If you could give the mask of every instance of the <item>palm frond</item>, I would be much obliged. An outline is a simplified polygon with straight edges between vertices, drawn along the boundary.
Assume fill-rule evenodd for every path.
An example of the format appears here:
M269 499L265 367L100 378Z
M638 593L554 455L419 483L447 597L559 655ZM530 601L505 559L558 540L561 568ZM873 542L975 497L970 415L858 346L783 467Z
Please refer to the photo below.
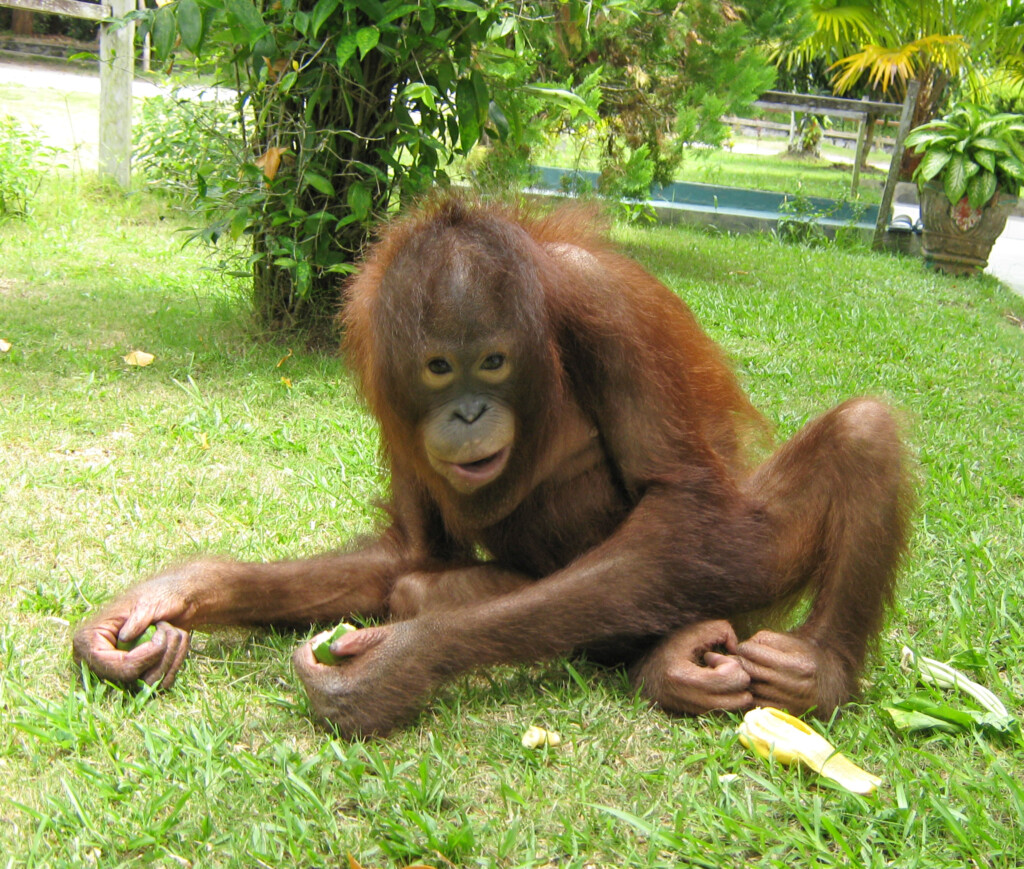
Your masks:
M783 65L788 69L813 62L817 59L842 56L866 41L874 41L878 39L879 28L884 26L883 20L871 6L863 3L845 3L840 0L815 0L810 7L810 14L815 30L795 47L779 46L770 54L772 62Z
M829 70L837 70L832 83L837 93L844 93L867 72L871 84L886 93L894 82L906 82L926 63L933 63L945 68L952 76L958 72L967 46L961 36L933 34L898 46L871 44L863 46L861 51L852 54L836 62Z
M894 50L878 45L865 45L861 51L850 55L837 62L830 69L838 70L832 82L836 93L844 93L866 73L872 85L878 86L883 93L887 92L893 81L898 78L901 82L911 78L915 69L914 60L915 51L906 46Z
M916 40L912 43L920 52L928 57L929 61L946 70L952 78L958 74L966 59L969 51L969 45L966 39L959 33L952 34L932 34Z
M870 5L828 5L816 2L811 4L810 14L817 33L828 35L837 44L873 38L877 33L878 13Z

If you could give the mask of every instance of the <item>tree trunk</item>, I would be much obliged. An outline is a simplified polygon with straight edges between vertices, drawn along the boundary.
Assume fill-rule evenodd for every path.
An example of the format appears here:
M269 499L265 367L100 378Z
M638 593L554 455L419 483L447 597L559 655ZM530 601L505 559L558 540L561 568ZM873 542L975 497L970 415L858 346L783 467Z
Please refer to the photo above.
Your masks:
M300 333L309 347L328 349L336 346L338 339L336 318L342 299L341 288L344 278L338 274L313 267L310 272L309 284L304 293L300 293L293 282L291 269L274 264L273 256L268 255L273 240L267 232L258 230L253 235L253 252L256 258L253 267L252 301L254 318L261 331L283 335ZM353 235L359 229L353 226L349 231Z
M875 116L870 116L866 121L865 140L863 150L863 160L860 168L866 170L869 168L869 155L875 139L878 126L878 122Z
M14 34L18 36L32 36L34 33L33 20L33 13L29 11L20 9L14 9L12 16L12 29Z
M298 318L295 296L290 273L287 269L275 266L268 255L268 239L265 232L255 231L253 238L253 252L256 258L253 267L253 282L252 297L253 311L259 327L264 330L274 332L295 330Z
M935 67L926 67L921 70L917 76L920 86L912 117L911 130L931 120L937 115L949 81L944 71ZM904 150L900 170L900 180L910 181L914 172L923 157L910 148Z

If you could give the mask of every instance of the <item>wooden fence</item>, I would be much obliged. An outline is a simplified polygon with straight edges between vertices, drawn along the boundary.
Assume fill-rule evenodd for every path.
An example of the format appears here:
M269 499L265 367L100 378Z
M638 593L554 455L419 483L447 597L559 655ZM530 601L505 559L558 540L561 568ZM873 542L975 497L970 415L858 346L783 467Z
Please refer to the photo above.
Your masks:
M87 2L83 0L0 0L0 5L19 10L68 16L100 21L100 98L99 121L99 171L126 189L130 186L131 145L131 98L134 73L134 22L117 21L135 8L134 0L106 0L102 2Z

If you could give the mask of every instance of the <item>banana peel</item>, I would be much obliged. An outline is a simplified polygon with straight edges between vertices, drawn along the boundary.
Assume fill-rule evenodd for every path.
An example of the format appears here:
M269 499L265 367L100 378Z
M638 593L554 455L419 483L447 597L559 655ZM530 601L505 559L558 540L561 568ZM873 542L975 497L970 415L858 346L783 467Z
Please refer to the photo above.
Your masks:
M531 749L535 749L544 746L555 747L561 745L561 735L555 731L550 731L535 725L529 727L522 737L521 742L524 748Z
M881 783L881 779L857 766L840 753L823 737L800 720L778 709L770 707L758 707L747 712L738 730L740 742L746 747L765 758L771 757L783 764L801 763L823 776L832 780L853 793L869 796Z

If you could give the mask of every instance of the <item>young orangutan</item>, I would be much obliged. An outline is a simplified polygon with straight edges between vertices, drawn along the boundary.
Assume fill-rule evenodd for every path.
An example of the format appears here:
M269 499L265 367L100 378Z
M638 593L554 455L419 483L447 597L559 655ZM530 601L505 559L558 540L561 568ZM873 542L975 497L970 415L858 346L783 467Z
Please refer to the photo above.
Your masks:
M342 664L323 666L305 643L292 658L316 713L346 734L383 733L412 719L436 685L474 667L541 659L586 648L621 657L644 695L673 713L769 705L826 715L853 694L869 642L880 626L905 544L910 493L897 428L887 407L871 399L852 399L815 420L757 469L749 470L742 447L762 424L718 350L680 300L636 263L620 255L574 210L539 218L446 196L390 226L346 289L346 350L380 426L391 479L390 522L374 542L352 552L266 565L206 559L170 569L126 591L79 627L74 642L76 656L109 680L172 683L186 653L192 626L226 624L308 625L358 615L387 619L386 623L349 633L332 644ZM763 629L740 642L732 626L736 618L797 600L803 592L812 598L805 622L788 634ZM156 623L155 637L127 653L115 647Z

